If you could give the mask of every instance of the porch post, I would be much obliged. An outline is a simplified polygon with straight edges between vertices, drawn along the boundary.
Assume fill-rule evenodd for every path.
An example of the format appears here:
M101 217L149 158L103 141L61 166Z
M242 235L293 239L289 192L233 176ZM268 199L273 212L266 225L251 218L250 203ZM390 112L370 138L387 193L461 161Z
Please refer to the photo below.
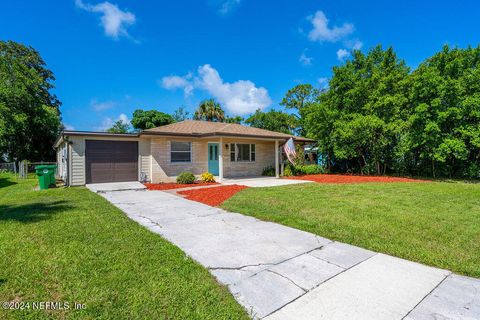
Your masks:
M275 140L275 172L276 178L279 178L279 145L278 140Z
M223 162L223 139L224 138L220 137L219 150L219 182L222 182L223 180L224 171Z
M283 176L284 174L284 166L285 168L284 161L283 152L280 147L280 152L279 150L280 156L280 175Z

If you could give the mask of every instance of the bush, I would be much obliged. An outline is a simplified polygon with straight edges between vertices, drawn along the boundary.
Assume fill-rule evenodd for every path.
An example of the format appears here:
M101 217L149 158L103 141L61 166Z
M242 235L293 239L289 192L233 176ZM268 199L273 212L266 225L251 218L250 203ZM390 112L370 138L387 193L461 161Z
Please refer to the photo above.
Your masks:
M208 172L204 172L206 173L202 173L200 179L202 182L207 183L211 182L215 182L215 179L213 174Z
M300 165L294 166L294 175L307 175L318 174L323 173L323 168L318 165L314 164L310 164L312 165Z
M179 176L178 174L176 181L181 184L193 184L195 181L195 177L192 173L188 172L182 172Z
M290 165L287 165L284 169L284 173L283 175L287 177L292 176L293 176L293 173Z
M265 167L262 172L262 176L275 176L275 168L272 166L267 166L269 167Z

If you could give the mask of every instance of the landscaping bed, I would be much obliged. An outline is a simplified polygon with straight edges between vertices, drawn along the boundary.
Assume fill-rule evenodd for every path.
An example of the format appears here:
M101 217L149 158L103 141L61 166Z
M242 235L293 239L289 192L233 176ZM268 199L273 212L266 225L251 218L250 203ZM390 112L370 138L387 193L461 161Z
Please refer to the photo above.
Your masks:
M333 184L343 184L366 183L376 182L379 183L407 182L426 182L426 180L415 179L399 177L377 176L348 175L330 174L317 174L313 175L309 175L297 176L285 177L285 179L302 180L306 180L313 181L318 183Z
M143 184L147 187L148 190L168 190L184 188L197 187L213 185L218 185L218 183L214 182L196 182L192 184L168 183L159 183L157 184L147 183Z
M248 188L248 187L241 185L227 185L215 187L205 188L192 190L180 191L177 193L186 197L187 199L203 203L212 206L218 206L241 190Z
M0 174L0 270L0 301L26 303L47 301L52 302L69 302L70 310L12 310L0 309L0 319L216 319L248 319L246 312L234 299L227 289L219 284L210 273L174 245L131 220L122 212L100 196L83 187L50 189L43 191L35 191L36 179L18 180L7 174ZM74 310L73 302L84 304L84 309Z

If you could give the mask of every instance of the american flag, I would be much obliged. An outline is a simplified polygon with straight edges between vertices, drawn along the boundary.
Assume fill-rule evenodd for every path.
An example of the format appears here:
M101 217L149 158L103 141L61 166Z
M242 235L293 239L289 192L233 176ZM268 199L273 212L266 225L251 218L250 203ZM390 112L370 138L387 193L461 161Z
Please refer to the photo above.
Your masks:
M292 138L290 138L284 145L284 150L286 154L289 161L293 164L294 164L294 159L296 156L295 146Z

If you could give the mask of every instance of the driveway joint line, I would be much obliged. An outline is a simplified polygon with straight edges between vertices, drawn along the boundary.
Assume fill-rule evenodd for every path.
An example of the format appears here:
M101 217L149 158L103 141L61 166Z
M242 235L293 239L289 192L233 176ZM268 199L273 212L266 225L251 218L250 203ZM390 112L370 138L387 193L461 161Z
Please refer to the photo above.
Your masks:
M433 288L409 311L401 318L402 320L404 319L415 309L429 296L433 293L433 291L437 289L447 278L451 276L452 272L450 272Z
M378 252L370 257L348 268L343 270L340 272L321 282L316 285L306 292L301 295L290 301L273 311L263 317L264 318L269 316L280 310L286 306L294 302L306 294L312 291L317 288L321 285L327 282L341 274L364 262L370 259L378 254Z

